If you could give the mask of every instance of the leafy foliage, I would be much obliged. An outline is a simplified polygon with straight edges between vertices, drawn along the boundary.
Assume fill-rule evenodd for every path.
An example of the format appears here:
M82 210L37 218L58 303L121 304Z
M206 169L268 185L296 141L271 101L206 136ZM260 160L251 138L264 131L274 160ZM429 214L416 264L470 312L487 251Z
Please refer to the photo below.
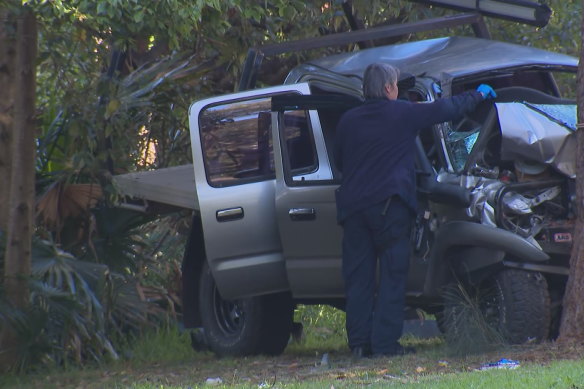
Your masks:
M37 9L43 27L39 79L42 126L39 163L44 172L54 172L66 169L77 173L84 172L95 176L108 159L114 161L114 167L124 170L170 166L190 161L189 140L186 119L189 102L209 95L232 91L248 48L259 45L349 30L339 1L302 2L281 0L269 2L248 0L202 1L169 0L150 4L112 0L90 1L86 0L38 2ZM574 54L577 50L578 22L572 16L580 11L581 4L575 0L555 1L551 5L555 11L551 24L542 30L487 18L495 38L533 45ZM390 5L386 2L354 0L354 8L366 27L453 13L405 1ZM279 70L264 72L284 77L282 61L300 60L302 56L323 54L313 52L286 56L273 62ZM436 35L443 35L450 32L440 31Z
M533 27L506 21L501 21L493 19L487 19L494 39L512 42L576 56L579 54L579 38L581 23L579 16L582 11L582 2L575 0L549 0L545 2L552 8L553 12L550 22L546 27L537 29Z
M135 274L140 264L148 260L148 244L138 233L137 228L150 219L142 214L129 210L102 207L95 209L93 213L96 229L88 238L89 242L78 242L73 248L80 258L90 261L95 261L107 264L110 269L124 274Z
M171 166L191 162L191 153L187 119L190 102L210 95L234 91L248 47L346 31L350 29L342 11L342 1L258 0L167 0L151 2L111 0L40 0L33 3L40 26L38 73L38 109L37 192L43 194L39 210L45 221L37 233L58 243L69 254L46 242L36 246L30 312L18 312L5 305L0 306L0 320L20 329L24 340L21 366L42 360L62 364L117 356L116 341L142 326L150 318L154 305L142 303L148 298L171 310L179 303L177 282L180 257L180 217L167 219L155 226L135 214L94 207L114 204L118 196L110 181L112 173ZM541 29L488 19L494 38L550 49L574 55L578 49L580 2L575 0L550 0L554 15L549 26ZM453 13L405 1L353 0L353 6L365 27L409 21ZM323 306L299 307L297 318L313 329L331 328L334 334L344 334L342 313ZM355 45L286 55L266 63L267 84L281 82L287 68L311 56L354 49ZM96 184L101 185L100 197L86 190ZM441 31L422 35L426 37L452 33ZM328 331L317 332L318 336L326 339ZM456 33L471 34L467 27Z
M166 310L145 300L140 285L120 273L112 272L107 265L79 260L49 242L36 240L33 249L33 263L30 284L31 292L29 309L23 312L10 306L4 299L0 289L0 330L5 326L9 326L19 336L18 357L13 368L17 370L25 370L39 363L53 365L81 364L90 361L119 358L117 343L164 319Z

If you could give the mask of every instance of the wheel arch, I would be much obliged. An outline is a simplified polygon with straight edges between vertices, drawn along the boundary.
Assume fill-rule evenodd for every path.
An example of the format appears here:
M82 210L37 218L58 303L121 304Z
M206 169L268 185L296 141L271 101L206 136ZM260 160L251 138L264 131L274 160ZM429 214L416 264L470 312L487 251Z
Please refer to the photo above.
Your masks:
M452 221L443 225L437 232L428 269L428 276L425 283L424 294L431 296L439 295L439 289L450 280L451 275L450 268L451 264L455 265L455 271L459 274L464 274L472 277L466 281L479 282L483 276L481 273L490 273L504 267L504 259L509 256L519 263L541 263L550 259L547 254L516 234L502 229L472 222L458 221Z
M188 238L183 257L182 268L182 303L183 321L185 328L194 328L201 326L201 321L198 296L199 292L200 276L206 257L203 232L200 214L196 213L193 216Z

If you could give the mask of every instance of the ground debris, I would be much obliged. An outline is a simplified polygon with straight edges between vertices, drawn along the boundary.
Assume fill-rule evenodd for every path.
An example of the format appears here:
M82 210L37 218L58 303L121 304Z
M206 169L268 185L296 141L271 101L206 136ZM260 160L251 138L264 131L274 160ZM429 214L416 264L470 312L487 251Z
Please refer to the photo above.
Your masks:
M503 358L495 362L491 362L483 364L480 368L476 369L482 371L484 370L499 369L515 369L519 367L520 365L519 361L506 359L507 358Z
M388 374L384 374L383 377L384 379L388 379L395 380L400 379L400 377L394 375Z
M223 384L223 380L219 377L214 377L216 378L207 378L205 382L206 385L215 386L217 386Z

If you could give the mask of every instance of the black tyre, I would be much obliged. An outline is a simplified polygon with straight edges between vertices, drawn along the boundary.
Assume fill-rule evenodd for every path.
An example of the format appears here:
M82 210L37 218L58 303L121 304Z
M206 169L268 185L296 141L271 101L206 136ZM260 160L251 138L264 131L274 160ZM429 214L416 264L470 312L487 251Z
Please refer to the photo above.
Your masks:
M292 330L294 307L290 293L279 293L263 296L261 297L265 313L263 323L261 346L261 353L269 355L278 355L282 353L289 342Z
M550 327L550 316L551 312L549 291L546 280L541 273L512 269L507 269L498 273L484 284L484 297L480 303L482 311L488 323L497 329L510 344L521 344L527 342L539 342L548 338Z
M462 289L454 285L446 289L444 309L435 314L438 326L447 337L450 342L479 342L487 343L501 337L507 342L513 344L520 344L528 342L539 342L549 337L550 328L551 304L546 280L540 273L513 269L507 269L497 273L482 283L478 289L470 287ZM472 312L478 308L479 315ZM493 330L499 335L494 335ZM479 335L478 331L484 332Z
M446 321L446 313L444 312L444 308L440 310L435 312L434 313L434 314L437 326L439 330L442 334L446 333L448 329L448 324Z
M235 300L224 300L219 293L209 268L206 263L202 269L199 296L200 313L207 345L217 356L243 356L263 353L273 355L280 354L286 347L291 330L293 309L290 299L287 294L281 294L248 298Z

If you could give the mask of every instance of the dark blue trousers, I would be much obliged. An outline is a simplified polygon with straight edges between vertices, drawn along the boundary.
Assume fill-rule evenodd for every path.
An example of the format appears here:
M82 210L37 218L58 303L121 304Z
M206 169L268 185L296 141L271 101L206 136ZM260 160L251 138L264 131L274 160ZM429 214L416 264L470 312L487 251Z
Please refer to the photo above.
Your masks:
M377 204L347 217L343 223L344 234L343 239L343 273L346 297L346 325L349 347L363 347L375 353L386 354L394 352L403 329L405 301L405 290L409 265L410 248L409 239L413 213L399 197L393 196L384 216L385 202ZM379 283L376 282L376 270L379 261Z

